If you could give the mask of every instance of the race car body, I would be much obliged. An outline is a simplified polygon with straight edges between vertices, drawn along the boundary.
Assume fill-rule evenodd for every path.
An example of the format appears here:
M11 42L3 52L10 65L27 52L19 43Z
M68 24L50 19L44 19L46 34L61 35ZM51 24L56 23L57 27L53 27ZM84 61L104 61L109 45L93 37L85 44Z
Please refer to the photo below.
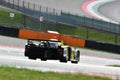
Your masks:
M64 46L63 44L64 43L60 41L46 40L42 40L30 39L26 42L28 43L25 45L25 56L26 56L30 59L35 59L40 58L42 60L46 61L47 59L58 60L61 62L65 62L70 61L73 63L77 63L79 62L80 52L79 50L75 50L68 46Z

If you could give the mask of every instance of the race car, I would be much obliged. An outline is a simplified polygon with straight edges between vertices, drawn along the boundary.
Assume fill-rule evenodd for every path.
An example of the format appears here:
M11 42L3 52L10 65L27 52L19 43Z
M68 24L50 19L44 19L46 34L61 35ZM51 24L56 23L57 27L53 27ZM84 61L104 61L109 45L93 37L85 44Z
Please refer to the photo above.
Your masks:
M38 58L40 58L42 61L51 60L49 59L54 60L59 60L60 62L64 62L71 61L73 63L78 63L79 61L80 55L80 51L77 49L72 48L69 46L65 46L63 43L63 41L47 40L41 40L33 39L29 39L28 38L27 43L25 46L25 51L24 55L30 59L34 59L34 60Z

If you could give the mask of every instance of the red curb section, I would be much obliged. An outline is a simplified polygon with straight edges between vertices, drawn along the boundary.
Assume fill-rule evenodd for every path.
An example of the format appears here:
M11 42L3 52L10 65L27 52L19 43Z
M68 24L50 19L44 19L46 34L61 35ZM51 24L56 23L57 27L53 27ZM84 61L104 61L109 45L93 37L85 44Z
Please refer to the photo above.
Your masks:
M92 3L98 1L96 0L90 0L86 2L82 5L82 7L83 11L91 16L96 17L94 18L98 18L98 17L92 14L87 8L88 5Z
M12 48L17 49L24 50L24 47L13 46L3 45L0 44L0 47Z

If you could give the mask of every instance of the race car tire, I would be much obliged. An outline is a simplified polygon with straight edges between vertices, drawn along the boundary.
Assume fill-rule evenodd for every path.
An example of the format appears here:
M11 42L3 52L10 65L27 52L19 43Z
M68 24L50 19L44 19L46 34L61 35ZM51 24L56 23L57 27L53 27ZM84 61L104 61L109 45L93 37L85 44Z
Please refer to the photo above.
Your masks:
M71 63L79 64L78 63L78 61L71 61Z
M45 58L41 58L41 61L47 61L47 59Z
M72 51L70 47L68 49L68 61L72 60L71 59L71 53Z
M27 52L26 50L24 56L28 56Z
M41 57L41 61L46 61L47 59L48 50L47 52L46 50L43 57Z
M79 63L80 60L80 51L78 49L77 54L77 59Z
M36 57L30 56L27 58L31 59L36 60Z

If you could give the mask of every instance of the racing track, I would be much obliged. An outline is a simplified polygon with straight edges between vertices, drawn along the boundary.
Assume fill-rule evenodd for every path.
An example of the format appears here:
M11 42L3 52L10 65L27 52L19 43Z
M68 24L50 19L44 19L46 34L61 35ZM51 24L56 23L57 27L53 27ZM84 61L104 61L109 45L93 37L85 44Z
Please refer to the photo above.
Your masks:
M120 8L118 7L120 7L119 3L120 5L120 0L89 0L82 5L82 10L83 8L84 12L98 19L100 19L110 22L110 21L114 23L119 23L120 21L119 12L120 14Z
M109 3L107 3L99 7L98 11L105 16L119 23L120 21L120 16L119 18L120 14L120 0L113 0L113 2Z
M116 23L116 22L105 16L100 13L98 9L103 5L107 3L113 2L113 0L89 0L82 5L82 10L83 8L84 12L92 16L97 19L102 19L102 20L110 22L110 21Z

